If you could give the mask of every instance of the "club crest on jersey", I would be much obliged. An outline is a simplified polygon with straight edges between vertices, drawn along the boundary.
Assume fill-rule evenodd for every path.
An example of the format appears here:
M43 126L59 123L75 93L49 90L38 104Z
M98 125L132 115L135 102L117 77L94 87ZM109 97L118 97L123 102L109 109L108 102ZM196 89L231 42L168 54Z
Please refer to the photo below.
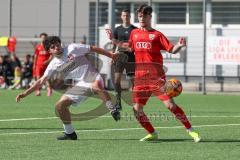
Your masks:
M154 34L149 34L149 39L152 40L156 37L155 36Z

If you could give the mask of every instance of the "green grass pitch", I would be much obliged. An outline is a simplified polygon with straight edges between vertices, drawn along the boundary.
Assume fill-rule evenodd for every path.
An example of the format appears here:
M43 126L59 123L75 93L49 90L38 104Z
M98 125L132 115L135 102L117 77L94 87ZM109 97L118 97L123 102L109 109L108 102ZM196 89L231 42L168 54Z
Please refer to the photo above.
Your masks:
M155 98L152 97L145 108L146 113L151 116L151 119L159 135L159 141L154 142L139 142L139 139L143 137L146 133L135 120L130 106L123 104L122 119L120 122L116 122L107 114L99 118L87 121L76 121L72 123L77 131L78 137L78 141L57 141L56 137L60 135L63 130L61 122L56 116L54 110L54 104L61 95L55 92L52 97L46 97L43 91L41 98L31 95L19 103L15 103L15 97L19 91L0 90L0 159L3 160L52 160L75 160L79 159L84 160L148 160L152 159L161 160L171 160L175 159L180 160L206 160L210 159L223 160L227 159L238 160L240 156L240 100L239 95L216 95L212 94L204 96L199 94L183 94L174 100L184 109L192 124L202 137L202 142L198 143L194 143L180 123L173 118L168 110ZM71 110L78 113L87 111L98 105L101 101L94 99L89 99L80 106Z

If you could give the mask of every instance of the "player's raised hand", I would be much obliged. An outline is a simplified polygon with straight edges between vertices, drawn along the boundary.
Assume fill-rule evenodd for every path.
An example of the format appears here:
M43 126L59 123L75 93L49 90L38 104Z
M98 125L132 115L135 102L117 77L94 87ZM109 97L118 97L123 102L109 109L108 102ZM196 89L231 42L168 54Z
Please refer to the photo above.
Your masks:
M16 102L20 102L21 99L25 97L25 94L23 93L21 93L17 95L16 98Z
M179 41L178 43L180 47L185 47L186 45L186 39L182 37L181 38L180 36Z
M112 40L113 38L113 32L111 28L107 23L104 27L106 33L108 38L110 39L108 40Z

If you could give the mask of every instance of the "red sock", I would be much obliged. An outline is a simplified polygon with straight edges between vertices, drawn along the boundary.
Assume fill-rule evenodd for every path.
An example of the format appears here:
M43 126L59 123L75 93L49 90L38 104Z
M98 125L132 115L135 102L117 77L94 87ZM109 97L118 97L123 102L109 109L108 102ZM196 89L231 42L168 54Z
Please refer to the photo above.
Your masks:
M176 106L175 110L168 109L175 115L175 116L177 119L181 121L181 122L185 127L187 129L191 128L191 125L183 110L178 106L176 104Z
M136 118L143 128L145 128L145 131L146 129L148 133L153 133L155 131L152 125L149 121L148 117L146 116L144 112L143 112L138 115L136 115Z

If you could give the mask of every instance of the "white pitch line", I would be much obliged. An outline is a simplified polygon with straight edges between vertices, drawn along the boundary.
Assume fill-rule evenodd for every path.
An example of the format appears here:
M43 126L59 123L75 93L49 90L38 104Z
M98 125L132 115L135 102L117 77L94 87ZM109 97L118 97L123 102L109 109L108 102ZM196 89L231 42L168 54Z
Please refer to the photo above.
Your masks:
M111 129L107 129L91 130L77 130L75 131L79 133L88 132L100 132L117 131L121 131L138 130L143 130L143 128L113 128ZM47 131L45 132L24 132L8 133L1 133L0 136L9 135L22 135L39 134L44 134L59 133L64 131ZM240 126L240 124L217 124L215 125L197 125L192 127L196 128L213 127L219 127L236 126ZM183 126L174 126L170 127L154 127L157 129L174 129L183 128Z
M240 118L240 115L232 116L222 115L224 116L219 115L221 116L214 115L212 116L186 116L188 117L201 118Z
M56 119L59 117L41 117L43 118L39 117L41 118L26 118L10 119L0 119L0 122L4 122L19 121L23 121L38 120L43 120ZM229 116L225 115L221 116L214 115L212 116L186 116L189 118L240 118L240 115L233 116ZM156 116L155 115L151 116L147 115L150 117L157 118L172 117L173 117L172 115L168 115ZM97 118L112 118L112 116L99 116L101 117L96 117ZM135 117L133 116L135 115L131 115L127 116L120 116L123 118ZM92 116L92 117L96 118L94 117L96 116Z
M240 118L240 115L232 116L222 115L224 116L216 116L218 115L209 116L211 115L207 116L191 116L193 115L189 116L187 115L188 118L192 117L197 118ZM160 116L156 115L157 116L153 115L148 115L146 116L159 118L170 117L175 117L172 115L164 115ZM100 117L99 118L103 117L101 118L109 118L113 116L102 116ZM127 116L120 116L123 117L131 117L129 116L134 117L134 115L131 115Z
M59 117L45 117L43 118L26 118L12 119L0 119L0 122L4 122L13 121L22 121L35 120L40 120L51 119L55 119Z

